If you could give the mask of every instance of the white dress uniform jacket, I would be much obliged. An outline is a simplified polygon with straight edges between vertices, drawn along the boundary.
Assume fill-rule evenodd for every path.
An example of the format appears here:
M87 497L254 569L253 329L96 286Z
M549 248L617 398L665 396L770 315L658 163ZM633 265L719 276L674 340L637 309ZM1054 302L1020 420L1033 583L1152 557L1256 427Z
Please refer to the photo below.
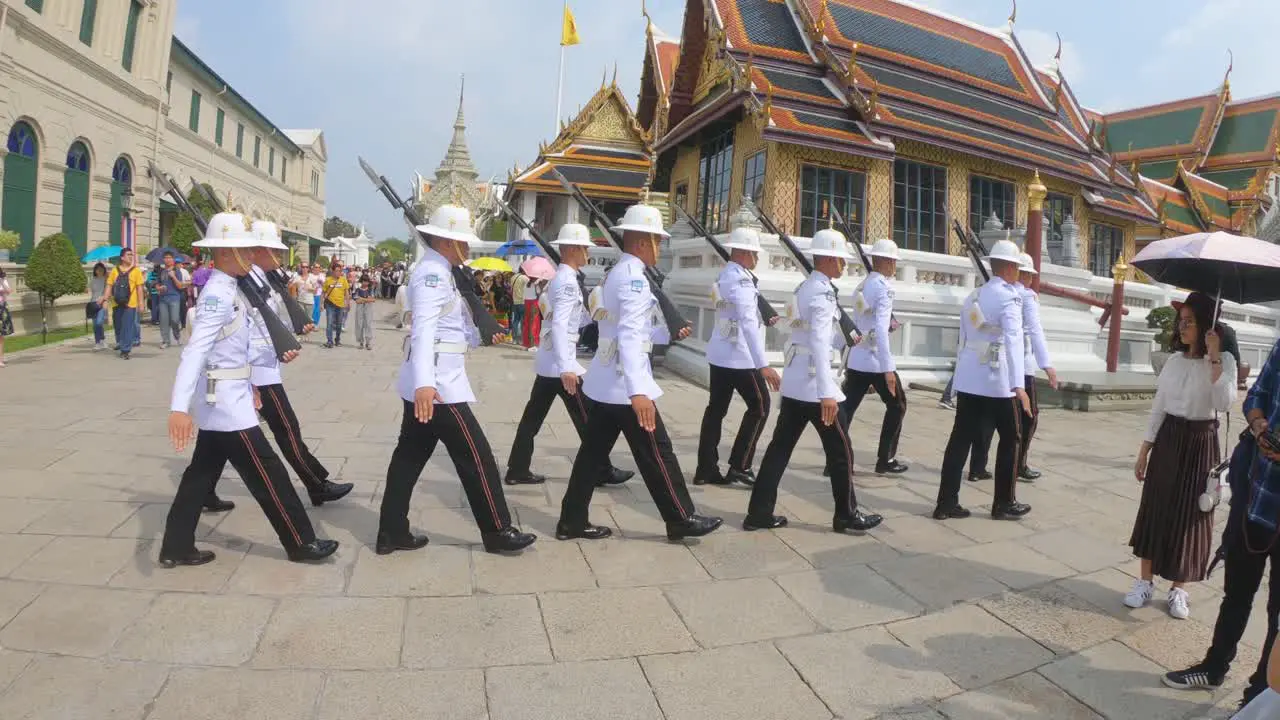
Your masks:
M831 365L837 351L845 346L842 333L837 329L838 309L835 289L829 277L816 270L796 289L787 321L792 331L784 358L784 368L781 386L781 396L808 402L817 402L825 398L832 398L838 402L844 400Z
M455 285L450 263L440 253L428 247L414 268L407 287L412 318L411 334L408 340L408 355L402 364L396 388L403 400L412 401L417 388L434 387L437 392L436 404L474 403L476 398L470 385L465 366L465 352L479 345L479 333Z
M859 287L854 299L854 322L864 333L862 340L850 350L846 366L852 370L873 373L886 373L896 371L896 363L890 351L889 332L895 294L891 282L880 273L872 271Z
M278 362L274 351L269 344L265 347L251 345L251 339L258 331L244 299L239 293L235 278L214 268L199 299L190 338L182 353L171 398L171 412L190 412L194 402L194 417L197 427L202 430L225 432L241 431L258 425L258 417L253 402L249 366L276 366ZM217 379L214 385L213 404L208 401L209 371L219 374L238 376L233 379Z
M576 361L576 349L580 330L589 320L578 279L578 272L569 265L561 264L542 297L543 316L542 335L535 359L535 370L538 376L557 377L566 372L582 375L587 371Z
M716 323L706 350L708 363L720 367L734 369L760 369L768 365L765 355L764 325L760 316L758 302L759 292L749 272L736 262L728 262L720 274L713 288L713 300L716 306Z
M288 317L283 306L283 300L267 280L266 272L256 265L252 265L250 272L261 286L268 290L268 305L279 318L284 319ZM251 384L255 387L282 384L282 375L279 363L272 367L251 366ZM258 311L251 306L246 308L254 321L255 333L251 340L255 346L264 347L271 351L273 346Z
M1015 287L1019 289L1022 300L1022 310L1024 339L1024 370L1027 375L1034 375L1038 370L1052 368L1052 363L1049 354L1039 312L1038 293L1016 282Z
M623 253L618 262L608 273L601 288L600 306L597 312L599 324L599 345L588 370L582 387L587 396L595 401L610 404L629 404L632 396L643 395L654 401L663 394L653 377L649 354L654 342L670 342L666 326L660 319L654 324L658 303L650 288L643 261L632 255Z
M1000 278L994 277L968 297L962 307L961 324L962 345L957 359L954 388L959 392L990 397L1003 398L1013 397L1015 389L1024 388L1024 363L1022 298L1016 287Z

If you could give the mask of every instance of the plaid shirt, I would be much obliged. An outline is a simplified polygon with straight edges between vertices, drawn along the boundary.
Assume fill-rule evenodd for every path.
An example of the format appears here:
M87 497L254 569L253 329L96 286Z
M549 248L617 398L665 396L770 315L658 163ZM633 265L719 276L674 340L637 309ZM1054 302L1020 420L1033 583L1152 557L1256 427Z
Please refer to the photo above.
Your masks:
M1272 530L1280 526L1280 472L1274 463L1258 452L1250 472L1253 498L1248 510L1250 520ZM1277 342L1245 400L1244 409L1246 416L1254 410L1262 411L1272 432L1280 432L1280 342Z

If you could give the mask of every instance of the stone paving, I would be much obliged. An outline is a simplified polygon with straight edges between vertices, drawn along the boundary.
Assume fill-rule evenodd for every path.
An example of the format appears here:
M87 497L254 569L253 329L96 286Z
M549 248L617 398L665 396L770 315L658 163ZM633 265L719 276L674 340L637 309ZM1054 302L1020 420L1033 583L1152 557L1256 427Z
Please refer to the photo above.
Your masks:
M312 566L287 563L266 521L230 469L221 490L240 504L229 514L204 518L201 544L219 553L213 565L164 571L154 562L168 504L187 459L169 448L164 425L177 350L160 351L154 328L128 363L79 343L11 357L0 383L0 719L147 720L413 718L473 720L910 718L916 720L1227 718L1258 653L1266 621L1257 607L1228 686L1216 693L1171 691L1160 685L1159 674L1199 659L1210 639L1222 578L1192 588L1192 620L1170 620L1159 593L1151 608L1130 612L1119 602L1137 567L1125 546L1140 488L1130 476L1143 413L1083 414L1045 411L1033 455L1046 478L1018 493L1036 508L1023 523L930 520L942 448L952 418L926 395L913 394L900 454L913 468L898 480L869 475L880 404L868 401L854 428L859 499L888 519L862 538L830 533L830 499L816 437L806 434L785 480L779 501L792 526L748 535L739 529L748 495L743 489L690 488L700 510L725 516L724 529L698 542L670 545L641 482L596 493L592 519L618 531L616 540L558 543L550 536L578 440L559 406L539 437L535 468L553 478L546 486L507 490L520 523L541 539L520 558L484 554L452 467L440 452L416 490L412 520L432 541L424 551L379 557L371 551L384 475L401 416L394 380L402 334L382 326L375 352L311 345L285 374L307 440L331 469L357 486L348 500L311 511L320 534L343 542L333 562ZM475 408L502 465L531 381L532 355L511 347L475 353L468 364L481 401ZM661 410L690 473L705 392L679 378L665 377ZM989 506L991 483L966 484L962 499L975 510ZM615 454L617 465L635 467L625 449Z

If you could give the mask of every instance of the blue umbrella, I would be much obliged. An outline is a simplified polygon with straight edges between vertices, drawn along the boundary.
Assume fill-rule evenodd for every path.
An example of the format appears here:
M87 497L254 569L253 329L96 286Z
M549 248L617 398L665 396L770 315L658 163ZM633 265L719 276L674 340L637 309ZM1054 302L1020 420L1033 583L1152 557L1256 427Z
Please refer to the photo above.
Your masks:
M517 240L519 241L506 242L497 249L496 254L500 257L505 257L509 255L541 255L541 250L535 241L527 240Z
M95 248L86 254L82 259L82 263L90 263L95 262L108 261L121 255L123 248L117 245L111 246L103 246Z

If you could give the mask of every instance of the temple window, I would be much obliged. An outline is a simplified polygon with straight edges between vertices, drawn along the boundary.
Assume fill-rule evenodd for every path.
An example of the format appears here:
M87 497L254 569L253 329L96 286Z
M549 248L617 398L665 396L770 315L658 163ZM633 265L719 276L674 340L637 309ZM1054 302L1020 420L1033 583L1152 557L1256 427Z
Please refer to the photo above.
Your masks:
M834 205L851 227L855 236L851 241L862 242L866 179L865 173L841 170L824 167L806 165L801 167L801 182L799 232L802 237L811 237L819 230L827 228L831 222L830 206Z
M1011 227L1014 216L1014 185L1009 182L977 175L970 175L969 213L969 226L976 234L982 231L984 222L994 214L1006 228Z
M946 168L898 159L894 165L894 193L893 238L899 246L905 249L942 253L947 251L946 206Z
M1063 222L1074 214L1072 197L1064 194L1051 192L1047 195L1044 207L1045 216L1049 219L1048 235L1045 239L1045 247L1051 250L1062 248L1063 238Z
M1122 228L1107 224L1092 222L1090 232L1089 269L1093 274L1107 277L1111 276L1113 266L1119 259L1122 253L1124 245Z
M757 200L757 191L764 184L765 170L765 151L761 150L746 159L744 169L742 197Z
M675 188L674 201L677 206L687 211L689 210L688 199L689 194L687 182L683 182L676 185Z
M709 232L718 233L726 230L731 211L728 206L732 169L733 143L733 128L729 128L713 136L702 146L699 172L700 188L699 219Z

